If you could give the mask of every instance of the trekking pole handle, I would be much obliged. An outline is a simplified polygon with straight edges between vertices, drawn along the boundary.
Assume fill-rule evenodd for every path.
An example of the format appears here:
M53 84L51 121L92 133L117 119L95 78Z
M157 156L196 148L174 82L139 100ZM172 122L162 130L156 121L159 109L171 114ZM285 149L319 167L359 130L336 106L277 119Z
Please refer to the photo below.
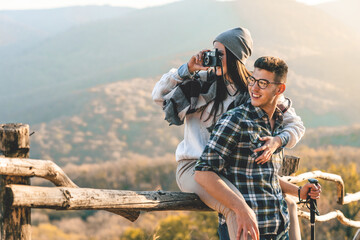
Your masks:
M308 179L309 183L313 184L318 185L318 180L313 178L310 178Z
M320 214L317 208L317 204L315 199L311 199L308 195L308 197L310 201L310 207L311 205L310 209L311 213L314 213L313 216L310 217L313 218L311 222L315 222L315 216L314 216L315 214L319 216ZM313 178L309 178L311 179L308 179L308 182L312 184L316 184L314 185L318 186L318 180Z

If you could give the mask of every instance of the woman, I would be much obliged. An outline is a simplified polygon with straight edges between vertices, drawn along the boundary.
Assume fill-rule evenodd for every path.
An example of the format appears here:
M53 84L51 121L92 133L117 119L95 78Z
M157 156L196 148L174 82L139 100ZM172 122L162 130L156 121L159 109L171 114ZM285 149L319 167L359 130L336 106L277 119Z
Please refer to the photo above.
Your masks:
M223 207L202 188L194 179L194 168L196 161L202 153L210 137L212 127L221 114L232 108L241 104L247 100L249 96L247 92L246 78L252 74L245 67L246 60L251 55L253 42L249 31L244 28L235 28L224 32L216 37L213 44L220 54L221 66L209 68L203 66L203 55L207 50L200 51L178 69L172 69L157 82L153 90L152 96L154 101L163 107L167 120L172 124L180 125L185 123L184 138L176 150L176 159L178 163L176 174L177 183L180 189L185 192L194 192L210 207L222 214L226 214ZM269 136L261 139L265 144L254 151L264 151L255 161L259 164L267 162L278 147L285 146L291 149L300 139L304 133L305 129L301 120L290 106L290 101L283 97L280 106L284 113L284 131L276 137ZM287 201L291 218L291 226L290 233L291 239L301 239L296 210L296 204L292 201ZM241 195L238 191L230 182L223 178L226 183L236 192Z

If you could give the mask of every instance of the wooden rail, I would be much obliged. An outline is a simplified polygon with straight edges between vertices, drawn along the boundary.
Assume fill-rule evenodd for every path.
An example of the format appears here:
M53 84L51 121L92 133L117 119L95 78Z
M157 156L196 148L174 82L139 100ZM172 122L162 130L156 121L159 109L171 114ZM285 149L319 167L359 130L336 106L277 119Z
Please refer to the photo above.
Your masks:
M70 179L56 164L48 160L42 160L0 157L0 175L39 177L47 179L57 186L57 188L28 186L11 184L6 186L6 203L12 208L17 207L40 208L49 208L65 210L107 210L120 215L134 222L139 216L141 211L185 210L194 211L211 211L195 194L191 193L156 191L129 191L80 188L74 183ZM345 191L344 187L344 183L341 176L319 171L314 171L301 174L297 176L283 176L284 179L293 183L298 183L305 181L309 178L318 178L329 181L334 181L337 185L337 202L341 205L360 200L360 192L344 195ZM317 221L327 221L331 219L336 218L344 225L355 227L359 227L360 222L349 220L339 211L336 211L317 217ZM299 217L308 218L309 214L299 210ZM296 158L290 156L286 162L292 161Z
M353 201L348 197L345 201L344 193L345 195L345 188L344 183L341 177L341 176L335 174L320 172L322 171L312 171L314 172L309 172L301 174L297 176L292 176L286 177L286 180L292 183L299 183L305 181L310 178L318 178L329 181L335 182L337 185L337 203L342 205L348 203L350 202L348 201Z
M8 185L6 189L6 200L10 207L50 208L61 210L107 210L111 209L118 210L145 211L183 210L198 211L213 211L200 200L196 194L191 193L160 191L134 191L112 190L84 188L46 187L15 185Z
M360 228L360 221L354 221L347 218L344 215L341 211L337 210L316 217L316 221L319 222L325 222L335 218L337 219L344 225L356 228ZM299 210L298 212L298 216L305 218L310 220L310 213Z
M46 179L52 182L55 186L59 186L71 188L79 188L65 173L60 167L53 162L49 160L36 160L32 159L12 158L5 158L0 156L0 175L10 176L14 176L21 177L19 176L34 177L38 177ZM125 211L113 209L109 209L108 211L122 216L133 222L139 217L140 213L139 211Z
M39 160L19 158L10 158L0 157L0 175L31 177L38 177L46 179L53 183L57 186L64 186L69 187L76 188L78 187L63 171L60 167L53 162L49 160Z

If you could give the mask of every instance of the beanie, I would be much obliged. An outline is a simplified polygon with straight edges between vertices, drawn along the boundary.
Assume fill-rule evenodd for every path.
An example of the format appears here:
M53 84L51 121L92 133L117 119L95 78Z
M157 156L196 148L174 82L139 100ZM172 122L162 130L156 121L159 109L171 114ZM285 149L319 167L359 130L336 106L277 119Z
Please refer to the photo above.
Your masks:
M253 43L251 35L248 29L239 27L237 28L231 29L224 32L220 34L215 38L214 42L216 41L221 43L230 51L245 65L247 58L251 55L252 51Z

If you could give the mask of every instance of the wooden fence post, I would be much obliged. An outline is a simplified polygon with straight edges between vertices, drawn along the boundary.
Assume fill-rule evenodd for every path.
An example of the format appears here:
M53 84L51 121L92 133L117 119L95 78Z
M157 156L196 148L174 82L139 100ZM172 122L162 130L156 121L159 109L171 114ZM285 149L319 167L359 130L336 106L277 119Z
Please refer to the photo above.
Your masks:
M299 166L300 158L295 156L287 155L285 155L280 172L279 176L291 176L296 174L294 173L298 170Z
M1 225L0 240L31 240L31 208L11 208L7 205L7 201L5 198L5 186L9 184L17 184L30 185L30 177L8 176L0 176L0 223ZM0 155L11 158L28 158L29 156L30 145L29 138L29 125L25 124L0 124Z

